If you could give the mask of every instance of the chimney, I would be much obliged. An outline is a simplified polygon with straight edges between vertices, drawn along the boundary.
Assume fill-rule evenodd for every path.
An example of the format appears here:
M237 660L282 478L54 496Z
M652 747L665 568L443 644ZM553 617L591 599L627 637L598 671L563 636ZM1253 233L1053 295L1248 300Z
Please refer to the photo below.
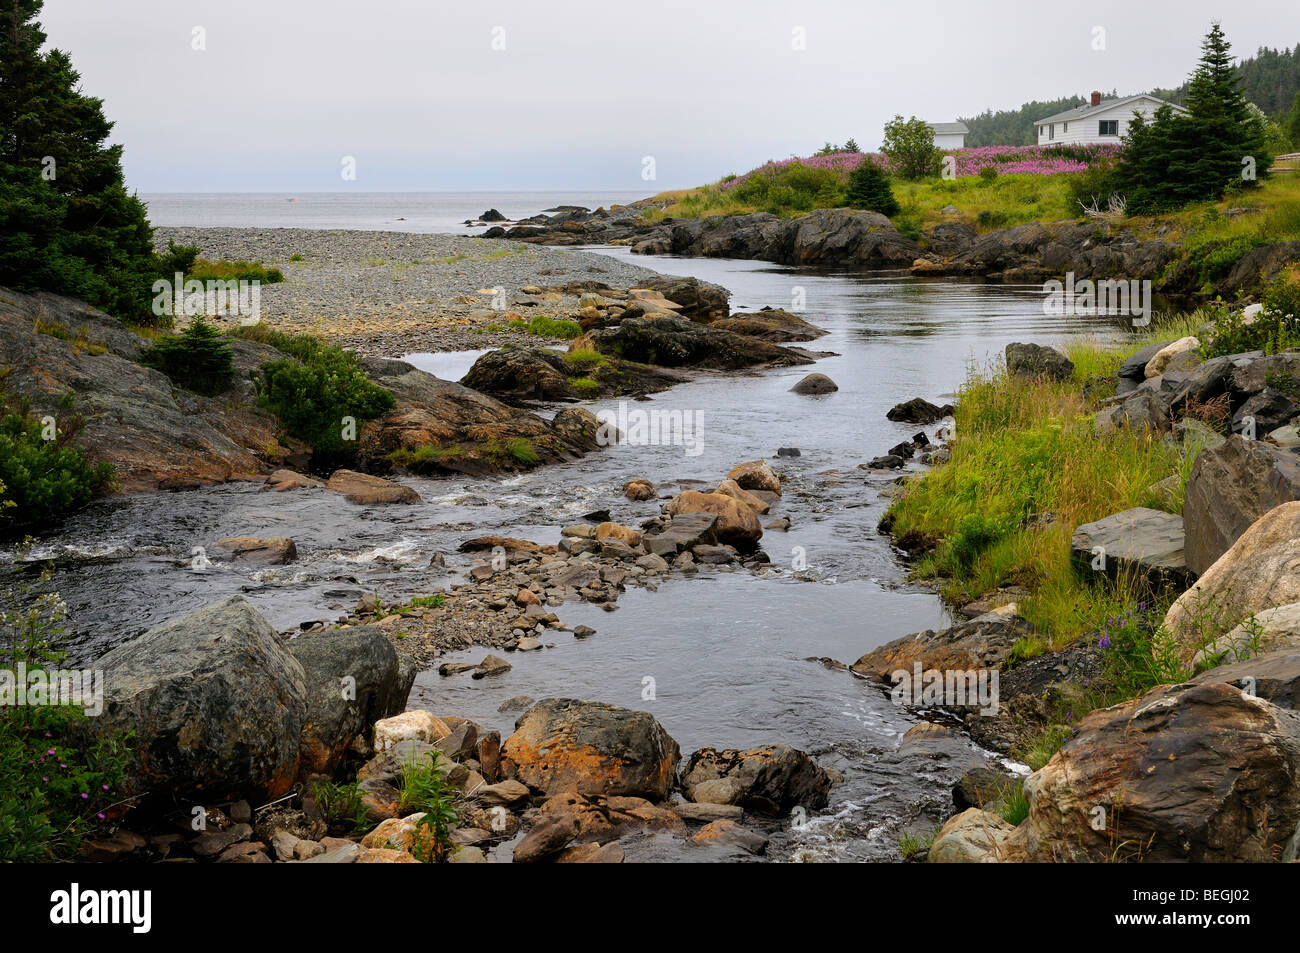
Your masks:
M1091 94L1091 106L1095 107L1101 104L1101 93L1098 91L1093 91Z

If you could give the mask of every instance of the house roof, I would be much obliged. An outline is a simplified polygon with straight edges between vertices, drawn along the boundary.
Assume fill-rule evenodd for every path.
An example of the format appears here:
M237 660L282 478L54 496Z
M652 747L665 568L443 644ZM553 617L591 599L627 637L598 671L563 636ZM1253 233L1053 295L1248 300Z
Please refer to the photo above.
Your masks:
M1035 125L1065 121L1065 122L1083 119L1093 114L1101 112L1139 100L1148 100L1163 105L1167 104L1172 106L1176 111L1183 112L1187 111L1181 107L1147 94L1141 94L1122 98L1102 100L1097 106L1087 104L1033 121Z
M938 123L927 123L936 135L957 134L968 134L969 130L965 123L960 122Z

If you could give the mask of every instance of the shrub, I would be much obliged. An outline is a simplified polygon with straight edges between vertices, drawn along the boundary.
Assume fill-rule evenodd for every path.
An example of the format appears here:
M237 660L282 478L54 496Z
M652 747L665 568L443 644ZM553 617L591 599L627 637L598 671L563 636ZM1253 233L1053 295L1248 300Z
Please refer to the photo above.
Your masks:
M222 392L229 387L234 375L233 352L217 330L201 318L197 318L182 334L163 336L142 354L141 362L159 370L180 386L200 394L211 395Z
M928 123L914 116L906 120L899 114L885 126L881 151L890 160L892 169L905 178L914 180L938 175L942 154L933 146L934 134Z
M51 425L14 408L0 405L0 532L20 527L34 526L87 504L95 495L113 488L115 471L110 463L90 464L79 449L70 444L81 424L78 418L69 419L64 430L55 421L53 439L47 440Z
M453 806L454 794L445 781L439 753L435 750L422 759L409 761L404 768L401 781L401 809L405 812L424 812L424 816L417 822L414 834L412 852L421 863L441 863L455 848L450 835L450 826L456 822L457 816Z
M538 315L531 320L524 329L530 334L538 336L567 340L571 340L581 335L582 331L581 326L576 322L568 320L559 320L543 315ZM517 322L511 321L511 327L515 326Z
M978 174L979 179L986 183L990 183L997 179L999 173L995 165L990 164L981 168Z
M84 837L96 831L120 803L117 792L128 763L130 736L117 735L87 743L79 729L86 713L74 705L0 705L0 862L28 862L72 858ZM14 671L20 663L32 671L56 672L67 663L59 644L65 636L65 607L57 593L44 591L52 573L47 567L36 585L18 586L0 594L0 667Z
M330 830L350 834L360 833L369 830L372 825L369 819L369 813L363 803L363 795L355 783L338 784L324 780L313 785L310 792L313 799L321 810Z
M873 211L891 217L898 214L900 207L892 192L887 178L881 169L873 162L865 160L850 174L845 196L845 203L848 207Z

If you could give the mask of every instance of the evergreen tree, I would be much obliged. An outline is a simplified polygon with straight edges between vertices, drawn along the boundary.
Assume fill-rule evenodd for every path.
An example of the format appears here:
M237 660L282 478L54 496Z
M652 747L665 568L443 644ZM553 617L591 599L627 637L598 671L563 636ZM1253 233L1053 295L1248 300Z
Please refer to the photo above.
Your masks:
M1145 212L1177 207L1196 201L1219 199L1228 189L1252 186L1256 177L1266 176L1272 157L1267 146L1265 125L1258 110L1252 109L1238 88L1238 80L1231 63L1230 46L1216 22L1203 42L1201 60L1189 83L1183 105L1188 113L1175 115L1169 107L1161 107L1149 123L1137 118L1131 122L1116 173L1120 189L1127 195L1131 211Z
M40 52L46 38L36 20L43 0L5 0L0 3L0 283L23 291L48 290L79 298L125 318L146 319L154 264L150 229L143 204L126 190L121 164L121 146L105 144L113 125L103 116L102 100L81 94L78 75L65 52Z
M849 176L845 198L845 204L851 208L874 211L889 217L896 215L900 208L893 194L887 178L882 170L872 161L865 159L853 171Z
M1300 92L1296 92L1289 115L1286 119L1285 126L1285 131L1290 141L1291 149L1300 151Z

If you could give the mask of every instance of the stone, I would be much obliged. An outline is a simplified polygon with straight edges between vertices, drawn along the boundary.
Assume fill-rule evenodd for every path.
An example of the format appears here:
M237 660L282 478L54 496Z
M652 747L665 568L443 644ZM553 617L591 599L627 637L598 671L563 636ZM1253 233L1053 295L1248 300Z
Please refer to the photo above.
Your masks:
M1117 377L1140 382L1146 378L1145 369L1149 361L1159 352L1172 342L1159 342L1147 346L1134 353L1123 362L1117 372Z
M497 710L502 713L506 713L525 710L533 705L535 701L531 696L523 695L518 695L508 699L499 706ZM575 636L578 632L575 628Z
M706 513L717 517L709 529L716 542L731 544L744 551L752 551L763 533L762 527L752 509L734 498L718 493L704 493L693 490L686 490L665 505L665 513L674 517L674 524L679 515ZM651 551L661 555L666 554L652 547Z
M782 347L759 339L687 320L668 314L652 317L635 316L630 309L616 325L591 330L573 342L573 348L588 348L625 361L664 367L691 367L721 370L733 370L762 365L778 367L810 364L816 359L799 349Z
M1027 622L1016 614L1017 606L1013 603L944 630L928 630L891 641L859 658L851 667L852 672L882 682L891 683L891 673L901 670L911 674L917 662L923 670L970 670L1000 667L1018 640L1034 635L1034 630Z
M720 819L708 823L691 838L692 842L698 845L716 845L739 848L751 854L762 854L767 847L768 839L759 833L745 829L734 819Z
M641 479L634 479L625 484L623 490L624 496L630 500L637 501L644 501L654 499L656 495L654 486L649 480Z
M692 754L682 775L682 787L689 800L733 804L754 812L774 816L786 815L795 807L814 810L825 806L831 784L830 775L806 754L783 743L745 750L702 748Z
M727 479L733 481L740 487L746 490L757 490L771 492L780 495L782 491L780 477L766 460L756 460L737 465L728 472Z
M293 540L286 537L259 538L253 537L235 537L221 540L208 546L208 554L233 562L248 563L258 565L282 565L294 561L297 557L296 545Z
M999 862L1005 859L1006 849L1005 844L1015 830L1013 826L997 815L972 807L949 819L940 830L930 848L927 859L931 863L978 863Z
M638 558L635 563L636 566L649 572L653 572L662 573L667 571L669 567L668 562L659 555L653 553L649 553ZM575 635L577 635L577 630L575 627Z
M555 856L555 863L623 863L625 855L622 846L616 842L601 844L594 842L567 848Z
M1206 572L1256 520L1281 503L1300 499L1300 453L1246 440L1234 434L1217 448L1207 448L1196 457L1185 494L1184 511L1187 563L1198 574Z
M586 794L638 796L661 801L673 789L680 752L678 746L652 715L601 703L564 698L541 700L518 719L515 731L502 747L502 773L546 795L568 790Z
M1177 515L1144 507L1135 507L1076 528L1071 539L1072 558L1081 573L1088 574L1096 566L1112 578L1131 579L1139 576L1153 586L1182 589L1190 585L1195 576L1188 571L1184 555L1183 517Z
M818 373L812 373L798 381L790 390L796 394L805 395L822 395L834 392L839 389L837 384L828 376Z
M906 462L903 457L893 454L888 454L874 458L859 467L863 469L881 470L886 469L898 469L903 467Z
M738 820L744 816L744 809L727 801L716 803L700 801L678 801L671 805L672 810L685 820L706 823L723 819ZM723 782L728 790L728 799L732 787L728 782ZM706 786L711 782L705 782L700 787Z
M300 772L332 774L341 764L348 750L370 750L372 725L403 711L415 674L414 666L403 672L392 644L379 629L369 626L352 626L342 629L329 629L302 635L288 643L288 650L302 667L307 688L307 720L300 735Z
M733 480L728 479L721 482L715 492L734 498L750 508L757 514L766 514L770 508L770 504L740 486Z
M495 784L486 786L479 789L474 796L488 805L497 805L511 807L526 801L530 795L530 790L526 785L514 780L505 780Z
M1090 713L1077 723L1074 737L1024 783L1030 814L1010 840L1032 861L1269 862L1294 857L1296 829L1300 824L1300 714L1248 696L1230 684L1210 683L1158 687L1139 698ZM1107 823L1096 830L1097 807L1104 809Z
M511 664L505 660L495 655L487 655L472 672L472 679L480 679L485 677L496 676L503 674L511 669Z
M1149 379L1162 375L1172 360L1181 354L1198 349L1200 345L1199 339L1194 336L1186 336L1168 344L1150 358L1144 369L1144 378Z
M613 539L624 543L630 547L636 547L640 545L642 538L642 533L614 522L604 522L596 526L595 537L598 541Z
M403 742L413 741L431 745L450 734L452 729L441 719L426 710L412 709L376 722L374 726L374 748L376 752L383 752L394 748Z
M889 420L900 422L925 425L934 423L946 417L952 416L954 409L951 404L939 406L931 403L919 397L915 397L891 408L886 415Z
M670 524L656 533L646 533L643 537L643 544L650 553L663 557L674 556L680 552L700 543L716 542L715 528L718 520L717 514L708 512L680 513L673 516Z
M304 488L316 488L325 486L324 481L298 472L286 469L276 469L266 479L264 489L279 491Z
M1300 706L1300 644L1284 648L1261 651L1257 654L1209 669L1191 680L1191 684L1222 683L1233 685L1249 696L1257 697L1283 708L1295 710ZM1300 642L1293 630L1291 642Z
M1230 548L1201 575L1197 582L1173 603L1165 617L1164 626L1179 646L1181 659L1189 662L1204 644L1233 629L1254 613L1300 601L1300 502L1292 501L1275 507L1251 525Z
M1064 354L1053 348L1030 343L1009 343L1004 350L1007 370L1010 375L1060 381L1068 379L1073 373L1074 365Z
M548 859L562 850L579 834L579 823L577 818L570 814L554 814L543 816L515 847L513 858L515 863L532 863Z
M132 792L157 791L210 804L227 795L273 799L287 793L298 774L301 735L308 718L308 690L302 665L283 647L271 626L243 598L236 596L161 624L96 660L95 668L103 672L105 691L103 714L85 721L85 729L98 738L133 730L135 734L125 787Z
M347 863L354 863L358 861L362 852L361 844L350 842L344 845L325 850L324 852L308 858L301 862L306 863L319 863L324 864Z
M423 502L418 493L409 487L384 479L346 469L339 469L332 474L326 484L328 490L343 494L349 501L364 505L387 504L418 504Z

